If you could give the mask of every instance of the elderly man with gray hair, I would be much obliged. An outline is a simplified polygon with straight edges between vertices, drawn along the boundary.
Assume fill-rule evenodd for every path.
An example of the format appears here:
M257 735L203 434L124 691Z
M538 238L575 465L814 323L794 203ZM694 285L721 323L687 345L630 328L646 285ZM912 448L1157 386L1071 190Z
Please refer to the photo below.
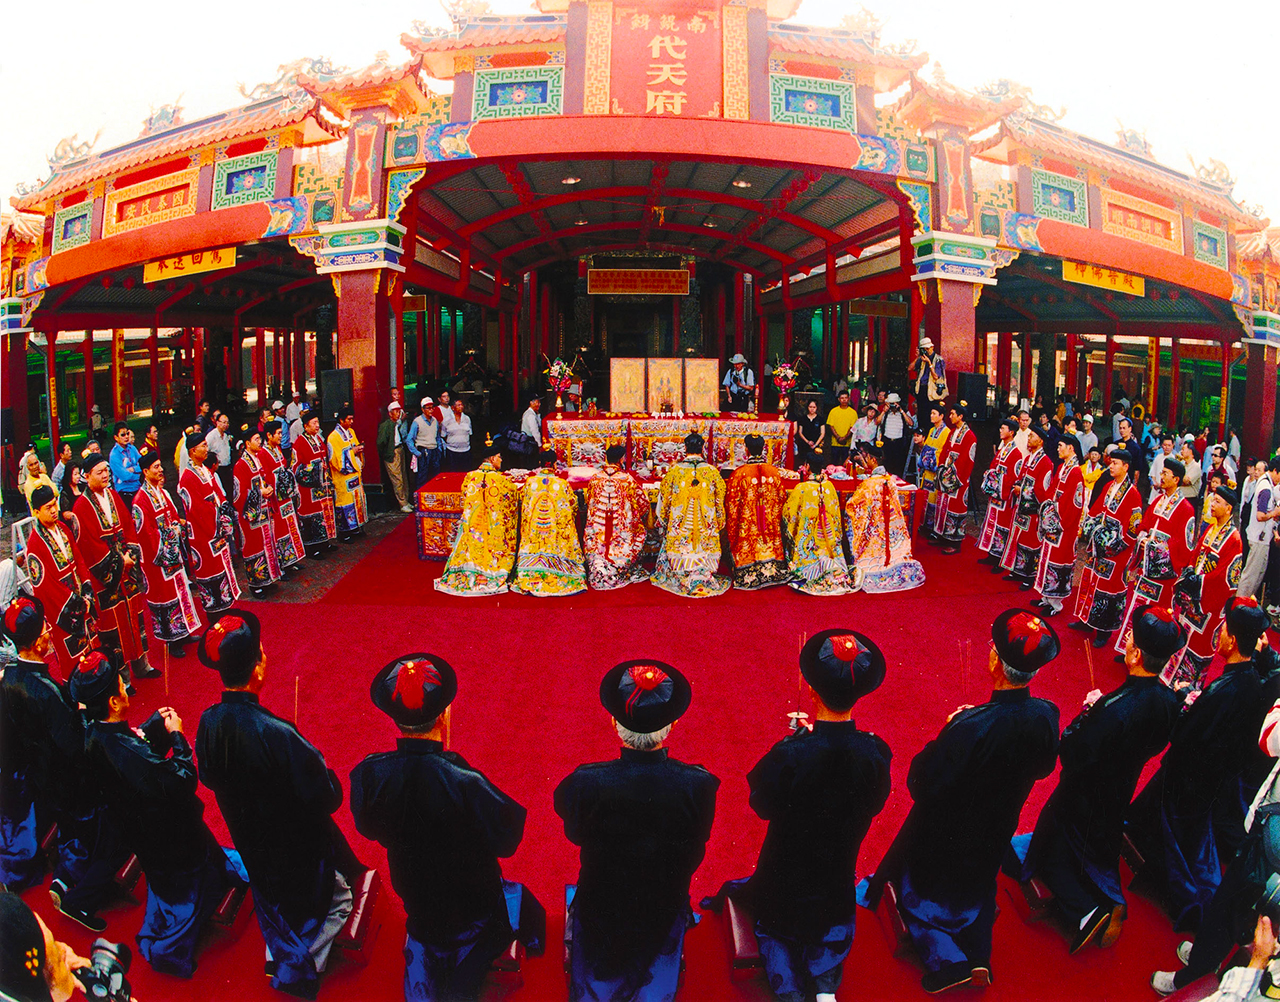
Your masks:
M581 765L560 783L554 794L554 808L564 821L567 838L581 848L580 874L566 916L570 947L570 998L614 1002L669 1002L677 988L684 934L693 919L688 897L691 877L702 861L713 820L718 779L702 767L670 759L665 745L674 723L689 707L692 693L687 679L671 665L651 660L622 662L604 675L599 697L622 744L621 756L613 761Z

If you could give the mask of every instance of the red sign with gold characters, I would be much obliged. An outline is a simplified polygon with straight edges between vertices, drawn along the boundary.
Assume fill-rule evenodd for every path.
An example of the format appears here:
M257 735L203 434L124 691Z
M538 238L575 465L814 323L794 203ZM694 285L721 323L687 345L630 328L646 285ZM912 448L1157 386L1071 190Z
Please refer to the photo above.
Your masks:
M588 295L687 295L689 291L689 271L682 269L588 269Z
M614 7L610 72L611 114L704 117L721 115L722 70L721 9L707 9L694 4L683 6L669 3Z

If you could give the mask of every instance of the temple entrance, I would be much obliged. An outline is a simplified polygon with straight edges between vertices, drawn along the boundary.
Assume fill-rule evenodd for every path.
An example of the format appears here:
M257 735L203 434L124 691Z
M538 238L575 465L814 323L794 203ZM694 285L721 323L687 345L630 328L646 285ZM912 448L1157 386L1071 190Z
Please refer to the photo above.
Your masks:
M600 303L596 308L599 317L597 335L600 343L608 355L620 357L672 357L674 347L672 311L669 302L658 302L655 297L631 302Z

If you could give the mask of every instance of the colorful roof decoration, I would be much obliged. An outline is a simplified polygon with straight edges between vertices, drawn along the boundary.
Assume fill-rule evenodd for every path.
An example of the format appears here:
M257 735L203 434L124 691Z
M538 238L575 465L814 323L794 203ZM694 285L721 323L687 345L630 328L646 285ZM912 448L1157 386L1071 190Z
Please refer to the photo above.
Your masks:
M1269 260L1280 263L1280 227L1270 227L1255 232L1238 234L1236 243L1237 257L1243 261L1260 261Z
M298 126L302 132L301 145L329 142L342 135L342 128L323 119L318 100L304 93L301 101L285 92L235 109L143 137L110 150L54 165L51 177L38 188L9 200L19 210L41 208L52 199L103 177L170 156L217 143L271 131L289 126Z
M430 28L418 22L414 26L418 34L402 34L400 40L404 47L421 58L430 75L437 79L451 79L454 74L454 55L461 52L500 47L523 46L564 42L567 31L567 15L545 13L533 15L513 16L485 15L456 21L453 29Z
M388 106L401 115L419 112L429 103L419 79L423 61L421 55L401 65L390 66L384 52L377 61L364 69L332 76L315 76L305 73L297 74L296 83L309 94L318 98L332 112L344 118L350 118L354 99L359 98L358 106L369 107L368 96L370 92L379 92Z
M42 241L44 217L39 214L20 212L0 212L0 243L12 240L23 243L34 244Z
M1111 174L1116 174L1176 198L1189 200L1224 216L1243 228L1253 231L1261 221L1240 207L1222 187L1208 184L1140 154L1090 138L1059 125L1021 114L1006 115L994 136L972 145L973 156L1001 163L1013 163L1015 150L1022 149L1080 161Z
M770 21L768 32L770 50L856 62L877 69L875 85L880 90L892 90L901 84L929 61L926 53L916 54L880 46L875 32L864 32L848 28L828 28Z
M917 76L912 77L910 91L893 107L893 113L909 127L922 131L937 121L964 127L971 133L985 129L1023 106L1023 97L1014 95L1002 101L965 91L949 83L935 63L935 79L931 84Z

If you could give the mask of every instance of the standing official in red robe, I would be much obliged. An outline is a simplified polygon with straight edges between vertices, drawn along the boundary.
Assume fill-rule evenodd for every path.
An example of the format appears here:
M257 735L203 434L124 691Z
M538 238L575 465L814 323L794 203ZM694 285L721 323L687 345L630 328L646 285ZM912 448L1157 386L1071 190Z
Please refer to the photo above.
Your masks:
M99 608L98 635L102 651L116 662L128 687L131 677L142 678L159 677L161 673L148 665L143 593L146 586L141 564L142 554L131 511L118 492L111 487L111 469L106 457L90 456L85 465L87 490L76 501L69 515L92 579Z
M175 657L183 657L183 642L201 631L205 624L200 603L195 594L186 564L187 523L182 519L172 498L164 487L164 471L160 454L146 449L139 459L143 477L141 487L134 497L133 518L142 552L142 565L147 584L146 601L151 614L153 636L169 645L169 653Z
M1044 503L1050 499L1053 489L1053 462L1043 451L1044 441L1034 428L1027 428L1028 451L1016 469L1018 479L1013 489L1013 527L1000 566L1011 573L1006 576L1006 580L1017 581L1030 589L1037 573L1041 541L1038 534L1039 512Z
M992 573L998 573L1001 561L1009 541L1015 509L1013 488L1018 478L1015 470L1024 456L1013 439L1019 427L1014 419L1007 419L999 425L1000 442L993 461L983 475L981 489L988 501L986 514L978 546L988 556L980 558L980 562L992 564Z
M319 415L312 411L307 411L302 414L303 433L293 441L293 458L295 478L299 488L298 514L303 542L308 554L314 559L322 559L327 550L333 548L337 533L334 494L328 462L327 443L321 434Z
M258 456L264 466L266 481L274 489L268 503L272 513L278 559L282 573L302 561L306 555L297 515L298 487L292 470L281 448L283 431L281 423L277 418L265 422L265 438L262 449Z
M964 405L952 404L947 408L947 419L951 429L944 448L939 455L937 480L939 495L935 516L934 530L944 554L958 554L964 537L964 522L968 514L968 496L971 477L976 457L976 437L966 423Z
M247 429L242 443L243 451L233 470L233 502L239 521L241 551L250 589L256 597L282 578L276 545L270 502L275 490L269 480L263 460L261 434L255 429Z
M1129 475L1130 457L1126 450L1116 449L1109 455L1109 466L1112 482L1095 500L1082 524L1082 533L1085 547L1084 568L1074 614L1080 622L1072 627L1095 631L1093 646L1098 649L1105 647L1121 623L1126 590L1125 575L1143 515L1140 495Z
M1065 435L1058 441L1058 452L1061 462L1056 472L1054 494L1042 507L1039 518L1038 535L1042 542L1034 588L1041 596L1041 601L1032 603L1048 615L1058 615L1072 590L1076 543L1085 506L1085 490L1079 461L1083 458L1079 441L1075 436Z
M52 488L42 484L31 493L31 506L35 515L35 524L26 541L26 548L22 558L36 598L40 600L52 629L53 642L64 677L69 677L82 656L89 651L96 638L97 605L89 569L74 538L60 523L58 499Z
M1188 641L1181 658L1174 659L1161 676L1169 686L1178 687L1188 683L1192 693L1198 693L1217 648L1217 636L1223 625L1227 600L1235 596L1244 564L1240 534L1232 524L1232 517L1238 501L1235 491L1220 485L1208 497L1209 517L1208 524L1193 552L1190 565L1185 568L1174 587L1174 611L1188 634Z
M187 436L186 442L190 463L180 474L179 495L187 515L191 570L196 593L206 614L223 611L231 607L241 594L232 561L230 544L235 530L236 516L222 489L221 482L205 465L208 452L207 441L196 431Z
M1188 566L1195 545L1196 523L1195 508L1180 494L1179 487L1185 475L1184 463L1167 455L1157 473L1156 494L1140 525L1135 549L1133 582L1129 590L1124 619L1117 636L1116 650L1123 655L1126 635L1135 609L1150 603L1164 609L1172 610L1174 584L1183 569Z

